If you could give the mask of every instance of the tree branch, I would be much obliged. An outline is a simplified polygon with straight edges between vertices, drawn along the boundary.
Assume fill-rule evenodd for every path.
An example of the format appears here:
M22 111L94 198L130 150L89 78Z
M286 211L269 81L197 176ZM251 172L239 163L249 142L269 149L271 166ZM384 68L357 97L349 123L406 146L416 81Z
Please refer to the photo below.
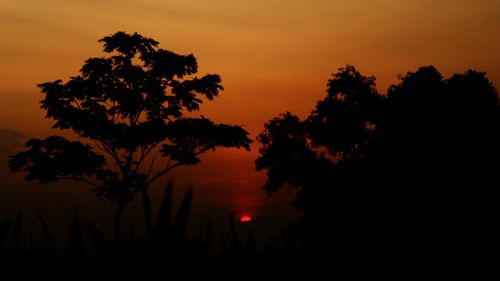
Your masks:
M119 156L115 150L110 148L111 147L107 145L105 141L99 140L99 141L102 145L108 155L110 155L115 162L116 164L119 168L122 174L123 175L127 174L126 173L121 160Z
M148 186L156 180L170 171L175 168L179 166L184 165L182 163L178 162L171 166L167 164L167 168L159 172L153 177L148 181L147 181L146 185ZM198 156L203 153L209 150L215 148L212 146L210 147L206 147L195 153L195 156Z
M104 187L93 182L88 180L81 177L71 176L73 177L57 177L57 180L66 180L77 181L82 182L95 187L98 188L104 188Z
M148 181L147 181L146 185L148 186L162 176L166 174L173 169L179 166L184 165L180 162L178 162L171 166L168 166L163 170L159 172Z
M147 177L149 177L152 172L154 165L154 163L158 154L156 154L153 158L150 164L150 166L146 174Z
M144 150L141 146L141 156L137 162L136 166L134 170L134 173L136 173L139 169L143 161L150 153L158 144L160 142L157 142L153 144L146 149Z

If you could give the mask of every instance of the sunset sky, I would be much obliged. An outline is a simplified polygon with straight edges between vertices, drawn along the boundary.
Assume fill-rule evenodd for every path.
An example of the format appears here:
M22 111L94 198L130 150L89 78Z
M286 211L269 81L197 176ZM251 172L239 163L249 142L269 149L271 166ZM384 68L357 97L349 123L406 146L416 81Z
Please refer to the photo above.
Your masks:
M198 60L200 74L216 73L221 75L225 89L215 101L202 106L201 114L217 121L242 125L250 132L252 140L261 131L265 122L280 113L289 110L304 117L325 94L326 83L331 74L348 63L356 66L363 74L376 76L379 91L384 92L391 83L396 83L398 74L416 70L418 66L434 64L445 76L470 69L487 72L489 78L498 89L500 82L500 0L255 0L251 1L235 0L198 1L188 0L13 0L0 2L0 129L16 131L28 136L42 137L51 134L49 122L37 105L41 97L35 84L75 76L85 59L102 55L102 45L96 40L117 31L136 32L160 42L160 47L182 54L194 53ZM204 164L191 170L184 169L181 174L197 173L203 175L205 181L188 183L212 186L240 186L240 189L223 189L232 194L231 205L251 205L267 196L258 188L265 177L254 172L253 162L257 154L257 145L251 152L225 150L208 156ZM207 198L212 198L209 191L200 191Z

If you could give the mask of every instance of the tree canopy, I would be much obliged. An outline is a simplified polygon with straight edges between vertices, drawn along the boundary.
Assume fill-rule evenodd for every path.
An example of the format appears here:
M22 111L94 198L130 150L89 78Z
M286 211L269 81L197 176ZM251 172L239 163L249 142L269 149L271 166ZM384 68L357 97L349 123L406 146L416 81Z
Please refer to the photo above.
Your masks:
M475 237L490 227L494 210L493 193L497 188L500 165L500 110L497 92L484 73L469 70L462 74L455 74L446 80L433 66L426 66L402 76L399 83L390 87L386 95L380 94L375 87L375 78L364 76L351 65L341 69L328 81L326 97L318 103L309 116L303 120L290 113L283 114L269 121L258 138L262 145L256 164L257 170L266 170L268 177L264 189L272 193L286 186L296 187L298 191L294 204L305 211L301 236L306 246L311 244L310 239L320 241L319 245L325 246L333 240L348 240L356 237L354 244L359 245L360 240L378 240L372 245L394 245L412 240L415 248L444 247L464 240L466 236ZM326 231L332 222L338 226L337 231ZM347 234L343 229L351 229Z
M59 80L38 85L44 97L40 107L46 111L46 117L55 121L53 128L73 131L80 140L72 141L60 136L54 136L44 139L32 139L26 143L27 150L11 157L10 168L14 171L23 171L27 173L27 180L44 183L62 180L72 180L92 184L95 192L118 204L120 210L140 192L146 192L149 185L176 167L198 163L200 154L218 147L231 147L248 149L251 142L246 131L241 126L214 123L206 118L185 117L186 113L197 111L204 100L214 100L222 89L220 75L208 74L201 77L194 76L198 70L197 59L192 55L181 55L158 47L159 42L136 33L132 34L118 32L99 40L104 46L105 57L88 58L82 67L79 75L72 77L66 82ZM165 158L168 164L160 170L155 170L155 155Z

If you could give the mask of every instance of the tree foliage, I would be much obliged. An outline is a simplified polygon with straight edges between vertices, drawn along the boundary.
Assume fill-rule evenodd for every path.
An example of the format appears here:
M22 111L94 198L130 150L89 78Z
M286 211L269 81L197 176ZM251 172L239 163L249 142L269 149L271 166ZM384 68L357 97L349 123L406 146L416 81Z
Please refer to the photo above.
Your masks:
M372 245L402 245L411 241L416 248L445 247L487 233L495 212L493 199L500 167L500 107L496 90L483 73L469 70L462 74L455 74L446 80L433 66L422 67L401 77L399 83L390 87L386 96L376 92L374 78L363 76L352 65L341 69L328 81L327 94L316 106L308 117L302 120L290 113L283 114L269 121L258 138L262 145L256 164L257 169L267 171L266 191L275 192L286 186L292 186L298 189L295 205L303 209L305 213L300 233L305 245L311 245L311 238L324 246L334 240L358 238L354 244L359 245L359 241L378 240ZM321 227L332 223L338 226L333 232ZM352 229L348 233L342 229ZM470 243L463 247L472 247Z
M91 184L96 192L123 207L139 192L143 191L156 180L178 166L199 163L199 154L217 147L232 147L249 149L250 140L246 131L239 126L216 124L205 118L185 117L186 113L197 111L204 100L213 100L222 88L220 75L210 74L199 77L195 76L198 70L196 58L192 55L180 55L158 47L158 41L135 34L119 32L101 39L107 56L87 59L81 69L79 75L72 77L66 82L59 80L38 85L44 96L40 107L46 111L46 117L55 121L53 128L73 131L81 141L71 141L59 136L53 136L43 140L33 139L26 143L27 150L11 157L10 168L14 171L23 171L27 173L27 180L43 183L69 179ZM155 170L155 155L165 158L168 163L163 169Z
M326 183L330 183L342 164L349 160L356 160L364 156L368 143L373 137L382 98L375 89L374 78L361 75L353 66L347 66L334 75L328 82L327 96L322 100L318 102L315 108L305 120L301 120L295 115L288 113L278 116L265 124L265 130L257 137L263 146L259 151L261 155L256 162L257 170L267 170L268 180L264 188L270 192L279 190L282 186L289 184L299 188L299 195L295 203L300 207L318 208L317 200L324 197L319 193L324 191Z

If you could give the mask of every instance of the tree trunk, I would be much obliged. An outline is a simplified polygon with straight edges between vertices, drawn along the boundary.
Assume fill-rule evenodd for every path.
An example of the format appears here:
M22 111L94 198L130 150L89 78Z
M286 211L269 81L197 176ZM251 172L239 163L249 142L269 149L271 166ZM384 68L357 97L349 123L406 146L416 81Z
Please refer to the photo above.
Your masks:
M145 187L142 191L143 198L143 202L144 220L147 233L148 232L150 231L152 226L151 217L151 210L150 199L147 187Z
M124 204L120 204L113 218L114 236L114 240L116 244L119 244L121 242L122 238L122 236L120 224L120 220L124 210L125 206Z

